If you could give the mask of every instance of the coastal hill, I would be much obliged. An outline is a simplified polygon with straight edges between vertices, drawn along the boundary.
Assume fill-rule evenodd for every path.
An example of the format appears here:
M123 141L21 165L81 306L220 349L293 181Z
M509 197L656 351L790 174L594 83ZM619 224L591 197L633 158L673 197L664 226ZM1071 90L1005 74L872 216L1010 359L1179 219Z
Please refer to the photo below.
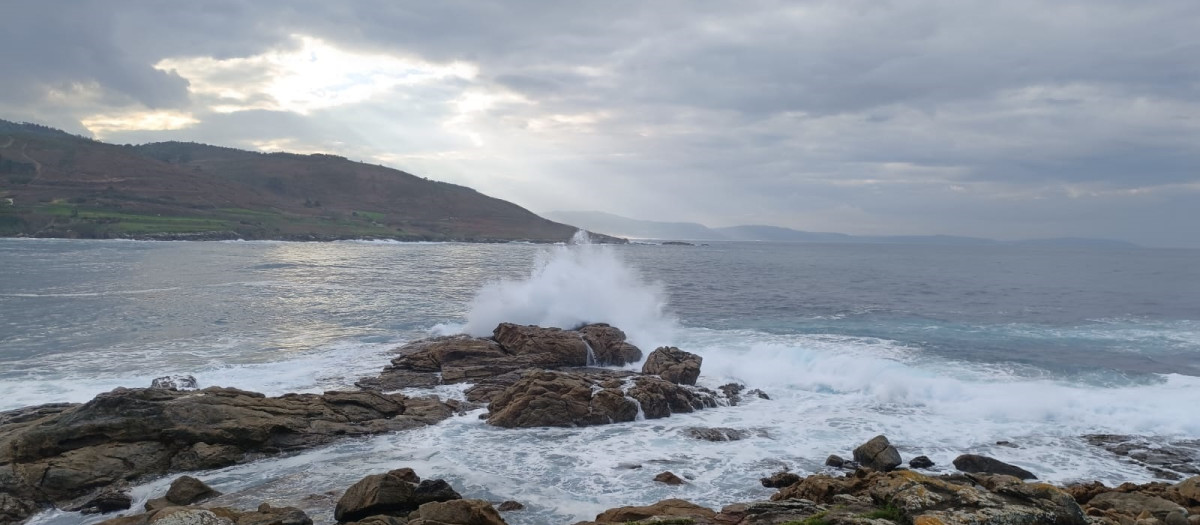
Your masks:
M1039 246L1059 246L1130 249L1139 247L1132 243L1117 240L1082 238L1052 238L1012 241L1000 241L984 238L947 235L852 235L841 233L803 231L770 225L747 225L713 228L697 223L651 221L634 219L597 211L552 211L541 214L548 218L577 226L591 231L628 238L685 241L749 241L839 243L893 243L936 245L984 245L1013 244Z
M458 185L434 181L393 169L323 154L260 153L194 143L166 142L134 146L107 144L40 125L0 121L0 236L180 239L219 239L223 238L311 240L362 239L558 242L570 239L577 228L546 220L519 206ZM598 235L600 241L617 240Z

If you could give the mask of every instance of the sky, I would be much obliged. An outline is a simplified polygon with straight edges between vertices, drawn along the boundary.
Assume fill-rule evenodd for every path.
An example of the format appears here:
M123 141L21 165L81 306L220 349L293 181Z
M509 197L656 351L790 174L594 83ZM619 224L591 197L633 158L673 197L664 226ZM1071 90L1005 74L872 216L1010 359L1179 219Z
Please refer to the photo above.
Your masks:
M332 153L466 186L539 212L596 210L646 220L699 222L709 226L762 224L855 234L943 234L1015 239L1071 236L1127 240L1150 246L1200 247L1200 2L1194 0L930 1L630 1L576 2L238 0L187 2L115 1L7 2L0 25L0 118L45 124L108 142L194 141L253 150Z

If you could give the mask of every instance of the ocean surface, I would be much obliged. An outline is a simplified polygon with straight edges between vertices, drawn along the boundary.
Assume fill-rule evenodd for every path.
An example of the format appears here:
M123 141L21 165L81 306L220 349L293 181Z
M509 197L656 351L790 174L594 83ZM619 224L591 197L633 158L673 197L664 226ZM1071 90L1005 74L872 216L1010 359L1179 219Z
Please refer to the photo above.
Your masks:
M655 420L580 429L501 429L488 426L474 412L424 429L345 441L311 451L197 474L226 495L221 501L251 509L263 500L310 509L318 523L331 521L332 496L366 475L408 465L427 478L445 478L466 497L523 502L529 509L504 516L513 524L572 523L611 507L680 497L713 507L770 496L757 480L783 467L804 473L820 471L828 454L848 455L854 446L882 432L907 459L924 453L944 469L961 452L983 453L1025 467L1048 481L1151 481L1150 471L1087 443L1081 436L1093 433L1133 434L1159 443L1200 437L1200 250L1128 249L1006 245L986 246L724 243L701 246L546 246L517 244L166 242L1 239L0 244L0 410L51 402L83 402L111 388L148 386L159 375L192 374L202 386L229 386L275 394L349 388L357 378L378 373L399 344L438 333L488 334L501 321L569 327L585 321L618 325L646 352L668 343L704 356L701 384L712 388L733 380L766 391L772 398ZM690 425L754 429L755 438L725 443L699 442L681 434ZM103 519L54 511L35 518L37 524L89 523ZM135 505L164 491L170 477L135 487ZM688 478L686 486L669 488L650 479L664 469ZM435 389L442 396L461 397L462 385Z

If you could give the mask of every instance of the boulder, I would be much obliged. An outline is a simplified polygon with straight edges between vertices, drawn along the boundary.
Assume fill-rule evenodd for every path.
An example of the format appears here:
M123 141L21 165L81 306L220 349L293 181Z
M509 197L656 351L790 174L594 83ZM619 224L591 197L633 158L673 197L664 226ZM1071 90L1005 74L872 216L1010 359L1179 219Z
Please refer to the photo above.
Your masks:
M135 478L162 474L185 466L216 465L243 460L247 452L267 454L298 450L327 443L346 436L374 434L426 425L449 416L450 412L427 411L423 414L408 414L410 406L405 396L358 391L318 394L292 394L270 398L257 393L228 388L212 387L192 392L162 389L115 389L84 404L42 411L41 418L14 417L0 427L0 492L29 503L4 507L15 509L50 503L59 505ZM426 401L416 405L442 404Z
M585 325L577 329L586 343L591 347L595 362L590 364L597 366L619 366L640 361L643 357L642 352L639 348L627 342L625 333L617 328L603 323Z
M686 483L682 478L669 471L665 471L655 476L653 480L656 482L674 486L682 485Z
M610 509L598 515L593 523L622 523L633 522L658 518L713 518L717 512L681 499L669 499L645 506L630 506Z
M548 368L567 367L581 367L587 365L587 345L579 332L553 328L507 323L501 323L493 332L493 339L508 352L515 355L532 357L528 365Z
M1016 477L1023 480L1033 479L1037 479L1035 475L1020 467L1003 462L989 457L972 454L963 454L953 460L953 464L958 471L974 473L1002 474Z
M651 352L643 366L642 371L645 374L657 375L673 383L687 385L695 385L700 373L702 358L697 355L689 353L674 347L661 347Z
M836 468L841 468L845 465L846 461L838 455L831 455L827 457L824 463L825 466Z
M935 466L934 462L926 456L922 455L914 458L909 462L909 467L915 469L927 469Z
M889 471L894 469L902 463L901 456L895 447L891 445L885 435L879 435L856 448L853 452L854 460L865 467L880 471Z
M515 501L509 500L501 503L497 508L498 511L504 512L517 511L522 510L526 507L524 505Z
M189 505L209 499L220 495L221 493L213 489L203 482L191 476L181 476L171 483L165 497L169 501L177 505Z
M433 502L422 504L410 518L409 525L507 525L490 503L480 500L462 499L442 502Z
M1183 481L1173 486L1170 491L1174 496L1172 499L1178 503L1189 506L1200 506L1200 476L1194 476Z
M1171 513L1181 513L1186 516L1187 510L1178 504L1160 497L1139 493L1126 493L1113 491L1100 494L1092 498L1087 504L1091 507L1103 510L1109 510L1132 517L1136 517L1145 512L1161 520L1165 519Z
M768 477L761 478L760 482L764 487L771 488L781 488L789 486L799 482L801 478L796 474L786 471L777 472Z
M381 474L369 475L347 489L335 506L335 517L339 522L357 520L378 514L402 515L416 510L425 503L461 499L460 495L456 492L443 480L424 480L417 484L407 480L413 477L411 469L400 469Z

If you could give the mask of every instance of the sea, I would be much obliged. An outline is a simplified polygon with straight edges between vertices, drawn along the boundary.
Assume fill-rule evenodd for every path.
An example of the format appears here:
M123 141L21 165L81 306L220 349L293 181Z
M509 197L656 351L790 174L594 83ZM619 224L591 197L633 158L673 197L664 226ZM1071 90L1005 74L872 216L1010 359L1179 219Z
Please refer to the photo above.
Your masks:
M443 478L466 497L523 503L527 509L504 514L510 524L557 524L589 519L607 508L681 498L712 507L770 497L758 479L785 468L801 474L821 472L830 453L848 457L854 446L884 433L906 459L925 454L945 473L960 453L980 453L1021 466L1050 482L1149 482L1155 477L1143 466L1088 443L1084 436L1100 433L1140 436L1153 446L1200 438L1200 250L1006 244L957 245L719 242L690 246L637 243L627 245L352 242L167 242L0 239L0 410L53 402L82 402L116 387L145 387L161 375L192 374L202 386L229 386L273 395L352 388L356 379L377 374L405 342L440 334L488 335L500 321L563 327L603 321L621 328L644 353L668 344L704 357L699 384L712 388L734 381L763 391L770 399L751 396L737 404L659 419L585 428L500 429L481 421L482 408L422 429L336 442L326 447L193 474L224 493L221 503L253 509L262 501L305 508L318 523L330 523L337 494L366 475L409 466L424 478ZM733 442L697 441L684 431L695 426L746 429L751 437ZM35 524L91 523L105 519L51 510L34 517ZM173 475L134 486L135 507L163 493ZM404 392L463 398L463 384ZM676 488L651 481L655 473L670 470L688 481Z

